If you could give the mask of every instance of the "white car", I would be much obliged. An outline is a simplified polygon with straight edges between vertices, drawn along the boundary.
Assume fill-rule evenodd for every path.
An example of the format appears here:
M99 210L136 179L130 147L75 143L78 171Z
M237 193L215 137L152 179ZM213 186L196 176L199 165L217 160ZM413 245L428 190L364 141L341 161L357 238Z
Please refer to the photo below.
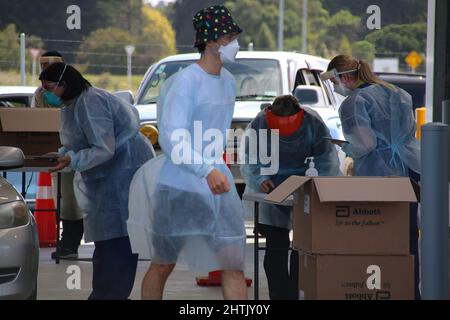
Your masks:
M37 296L37 283L39 259L39 243L37 225L26 203L18 191L4 178L0 176L0 300L7 299L28 299L35 300ZM23 166L25 159L22 151L16 148L0 146L0 170L14 169Z
M238 53L235 63L225 64L225 68L233 74L236 80L238 88L233 118L232 129L244 129L250 121L254 119L261 110L261 104L270 103L278 96L292 94L299 98L301 104L311 107L317 111L329 128L333 138L343 139L338 110L342 98L334 93L330 82L323 82L320 78L320 74L326 70L329 61L323 58L296 53L284 52L269 52L243 51ZM165 58L151 66L146 73L138 91L135 105L140 115L141 125L149 124L157 127L157 109L156 105L161 87L168 78L180 70L195 62L201 57L198 53L176 55ZM237 184L243 184L238 165L232 165L231 170ZM227 148L233 147L237 150L240 141L228 141ZM127 97L130 102L132 97Z

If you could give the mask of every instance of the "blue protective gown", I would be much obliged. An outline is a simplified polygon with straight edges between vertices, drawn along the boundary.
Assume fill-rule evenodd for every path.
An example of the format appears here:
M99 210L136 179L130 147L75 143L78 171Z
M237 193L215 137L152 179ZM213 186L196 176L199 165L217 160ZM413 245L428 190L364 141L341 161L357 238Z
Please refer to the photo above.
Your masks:
M309 164L305 164L306 157L314 157L315 168L318 170L320 176L337 176L341 175L339 168L339 161L336 148L329 140L321 139L324 137L331 137L329 130L318 113L309 108L304 107L305 112L303 122L301 128L291 136L279 138L279 169L277 174L270 176L261 175L261 170L264 166L259 162L251 165L249 153L252 148L248 147L248 143L254 143L249 139L245 139L246 146L245 151L246 159L245 164L241 165L240 169L247 186L246 192L260 192L261 183L267 180L271 180L276 187L292 175L304 176ZM292 219L291 208L287 207L262 203L260 206L260 223L287 229L292 229ZM251 122L247 128L247 132L251 129L255 130L268 129L264 110ZM272 148L270 141L267 142L269 153ZM258 148L260 147L259 134L257 137ZM240 145L244 147L243 140Z
M163 154L145 164L136 174L131 185L130 194L130 218L128 222L128 228L133 249L143 257L150 257L154 263L167 264L175 263L179 258L188 263L191 268L196 271L229 270L243 270L245 243L246 239L242 206L234 184L232 175L222 158L226 140L226 130L230 128L234 109L236 90L234 77L223 67L219 76L214 76L205 72L198 64L195 63L171 77L161 89L158 105L158 127L160 131L159 141ZM206 177L214 168L220 170L228 179L232 191L219 195L213 195L207 183ZM188 161L181 163L177 161L179 153L186 156ZM180 133L186 135L180 140ZM179 152L183 147L186 152ZM148 239L144 244L141 239Z
M409 176L408 168L420 174L420 145L415 137L416 125L413 114L411 96L401 88L394 87L389 89L379 84L375 85L363 86L353 91L343 102L339 111L344 135L349 144L344 145L342 149L348 156L354 159L354 170L356 176Z
M76 172L74 180L74 190L77 202L84 215L85 242L108 240L127 236L126 221L128 217L128 207L129 185L134 174L139 167L154 156L153 148L146 138L139 131L139 117L136 109L121 99L105 91L91 86L77 98L61 110L61 123L60 138L63 146L60 150L60 156L66 155L71 158L70 168Z

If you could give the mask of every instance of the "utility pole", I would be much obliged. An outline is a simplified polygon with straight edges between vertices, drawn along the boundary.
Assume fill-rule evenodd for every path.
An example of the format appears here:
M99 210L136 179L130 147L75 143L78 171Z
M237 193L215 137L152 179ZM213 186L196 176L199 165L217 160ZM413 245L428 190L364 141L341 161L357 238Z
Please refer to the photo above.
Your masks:
M278 34L278 49L279 51L283 51L284 49L284 18L285 4L285 0L279 0L279 15Z
M307 54L308 49L307 47L307 43L308 23L308 0L303 0L303 18L302 35L303 41L302 52L303 54Z
M132 69L132 56L135 50L135 47L131 45L129 45L125 47L125 48L127 55L127 67L128 85L130 91L131 89Z

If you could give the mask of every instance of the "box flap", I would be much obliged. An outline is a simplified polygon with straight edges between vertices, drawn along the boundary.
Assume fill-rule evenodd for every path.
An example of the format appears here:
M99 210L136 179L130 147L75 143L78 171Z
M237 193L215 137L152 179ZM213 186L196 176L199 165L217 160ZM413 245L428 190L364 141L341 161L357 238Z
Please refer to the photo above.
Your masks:
M60 128L60 109L46 108L0 108L0 115L1 127L4 132L58 132Z
M275 189L264 198L266 202L280 203L284 202L289 196L311 179L311 177L296 176L292 176L287 179Z
M313 179L321 202L417 202L417 198L411 182L409 178L364 177L353 177L349 178L341 177L321 177Z

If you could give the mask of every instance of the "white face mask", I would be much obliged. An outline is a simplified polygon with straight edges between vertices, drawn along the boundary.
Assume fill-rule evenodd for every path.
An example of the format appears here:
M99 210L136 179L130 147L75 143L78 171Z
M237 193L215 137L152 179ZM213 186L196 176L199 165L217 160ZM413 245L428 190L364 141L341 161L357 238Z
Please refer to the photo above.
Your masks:
M224 63L231 63L235 62L235 58L240 48L238 41L236 39L232 41L227 45L225 46L220 46L219 50L220 56L221 61Z
M349 96L351 94L352 90L347 87L341 82L337 83L339 84L334 84L334 91L339 94L345 97Z

